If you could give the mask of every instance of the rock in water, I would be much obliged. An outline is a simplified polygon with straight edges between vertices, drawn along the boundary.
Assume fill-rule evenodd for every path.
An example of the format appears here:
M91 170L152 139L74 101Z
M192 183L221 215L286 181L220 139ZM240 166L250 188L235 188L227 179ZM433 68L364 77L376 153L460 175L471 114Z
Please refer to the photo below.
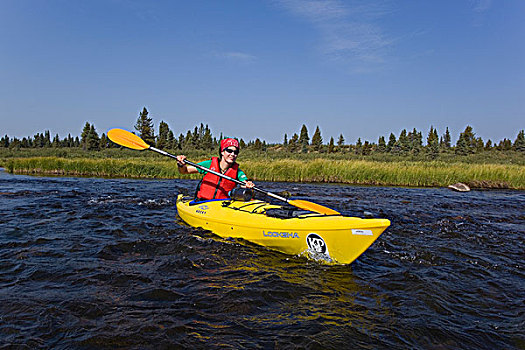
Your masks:
M470 187L467 185L463 183L457 183L455 184L449 185L448 188L449 188L456 191L462 192L466 192L470 191Z

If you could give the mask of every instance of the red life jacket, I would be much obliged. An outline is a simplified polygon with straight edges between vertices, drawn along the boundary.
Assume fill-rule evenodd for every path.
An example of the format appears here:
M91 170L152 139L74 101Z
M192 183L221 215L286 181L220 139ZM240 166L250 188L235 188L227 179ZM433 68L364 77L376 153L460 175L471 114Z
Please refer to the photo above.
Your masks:
M229 198L228 192L236 187L236 183L233 182L208 172L203 178L199 186L196 197L202 199L225 199ZM237 179L238 169L238 164L234 163L232 167L227 170L224 175ZM219 158L213 156L210 169L220 173L221 171L219 163Z

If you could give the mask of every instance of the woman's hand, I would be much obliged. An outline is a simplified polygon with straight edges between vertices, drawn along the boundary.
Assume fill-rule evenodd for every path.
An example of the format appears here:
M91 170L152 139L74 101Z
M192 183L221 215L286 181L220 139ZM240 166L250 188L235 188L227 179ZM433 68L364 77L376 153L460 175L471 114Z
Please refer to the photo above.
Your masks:
M250 188L250 189L256 186L255 185L254 183L250 181L246 181L244 186L240 186L243 187Z
M183 167L185 164L184 160L187 158L185 155L178 155L176 156L177 164L179 167Z

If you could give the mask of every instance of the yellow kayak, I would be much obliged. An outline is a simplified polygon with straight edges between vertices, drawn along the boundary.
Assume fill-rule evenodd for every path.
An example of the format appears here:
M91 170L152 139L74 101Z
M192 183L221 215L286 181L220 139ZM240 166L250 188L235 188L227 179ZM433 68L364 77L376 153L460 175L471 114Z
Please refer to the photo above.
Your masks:
M176 205L180 218L191 226L204 228L222 237L240 238L291 255L304 255L331 263L342 264L349 264L359 257L381 234L391 223L386 219L367 219L337 215L325 215L311 212L301 211L293 213L284 207L257 200L246 201L224 200L215 200L200 202L193 202L191 198L179 195Z

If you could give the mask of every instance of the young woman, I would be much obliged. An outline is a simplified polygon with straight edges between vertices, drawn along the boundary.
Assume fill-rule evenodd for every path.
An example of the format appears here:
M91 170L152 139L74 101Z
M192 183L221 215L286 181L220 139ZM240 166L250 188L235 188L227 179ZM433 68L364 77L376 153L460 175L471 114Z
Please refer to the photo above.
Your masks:
M236 161L240 148L239 143L236 139L228 138L221 140L219 152L220 157L212 157L212 159L198 163L199 165L223 174L232 178L245 182L247 188L254 188L253 182L249 181L246 175L239 167ZM177 155L177 161L178 169L181 174L189 174L198 173L205 174L198 186L196 197L199 199L209 200L210 199L225 199L229 198L229 192L236 187L235 183L226 179L184 163L186 156L182 155Z

